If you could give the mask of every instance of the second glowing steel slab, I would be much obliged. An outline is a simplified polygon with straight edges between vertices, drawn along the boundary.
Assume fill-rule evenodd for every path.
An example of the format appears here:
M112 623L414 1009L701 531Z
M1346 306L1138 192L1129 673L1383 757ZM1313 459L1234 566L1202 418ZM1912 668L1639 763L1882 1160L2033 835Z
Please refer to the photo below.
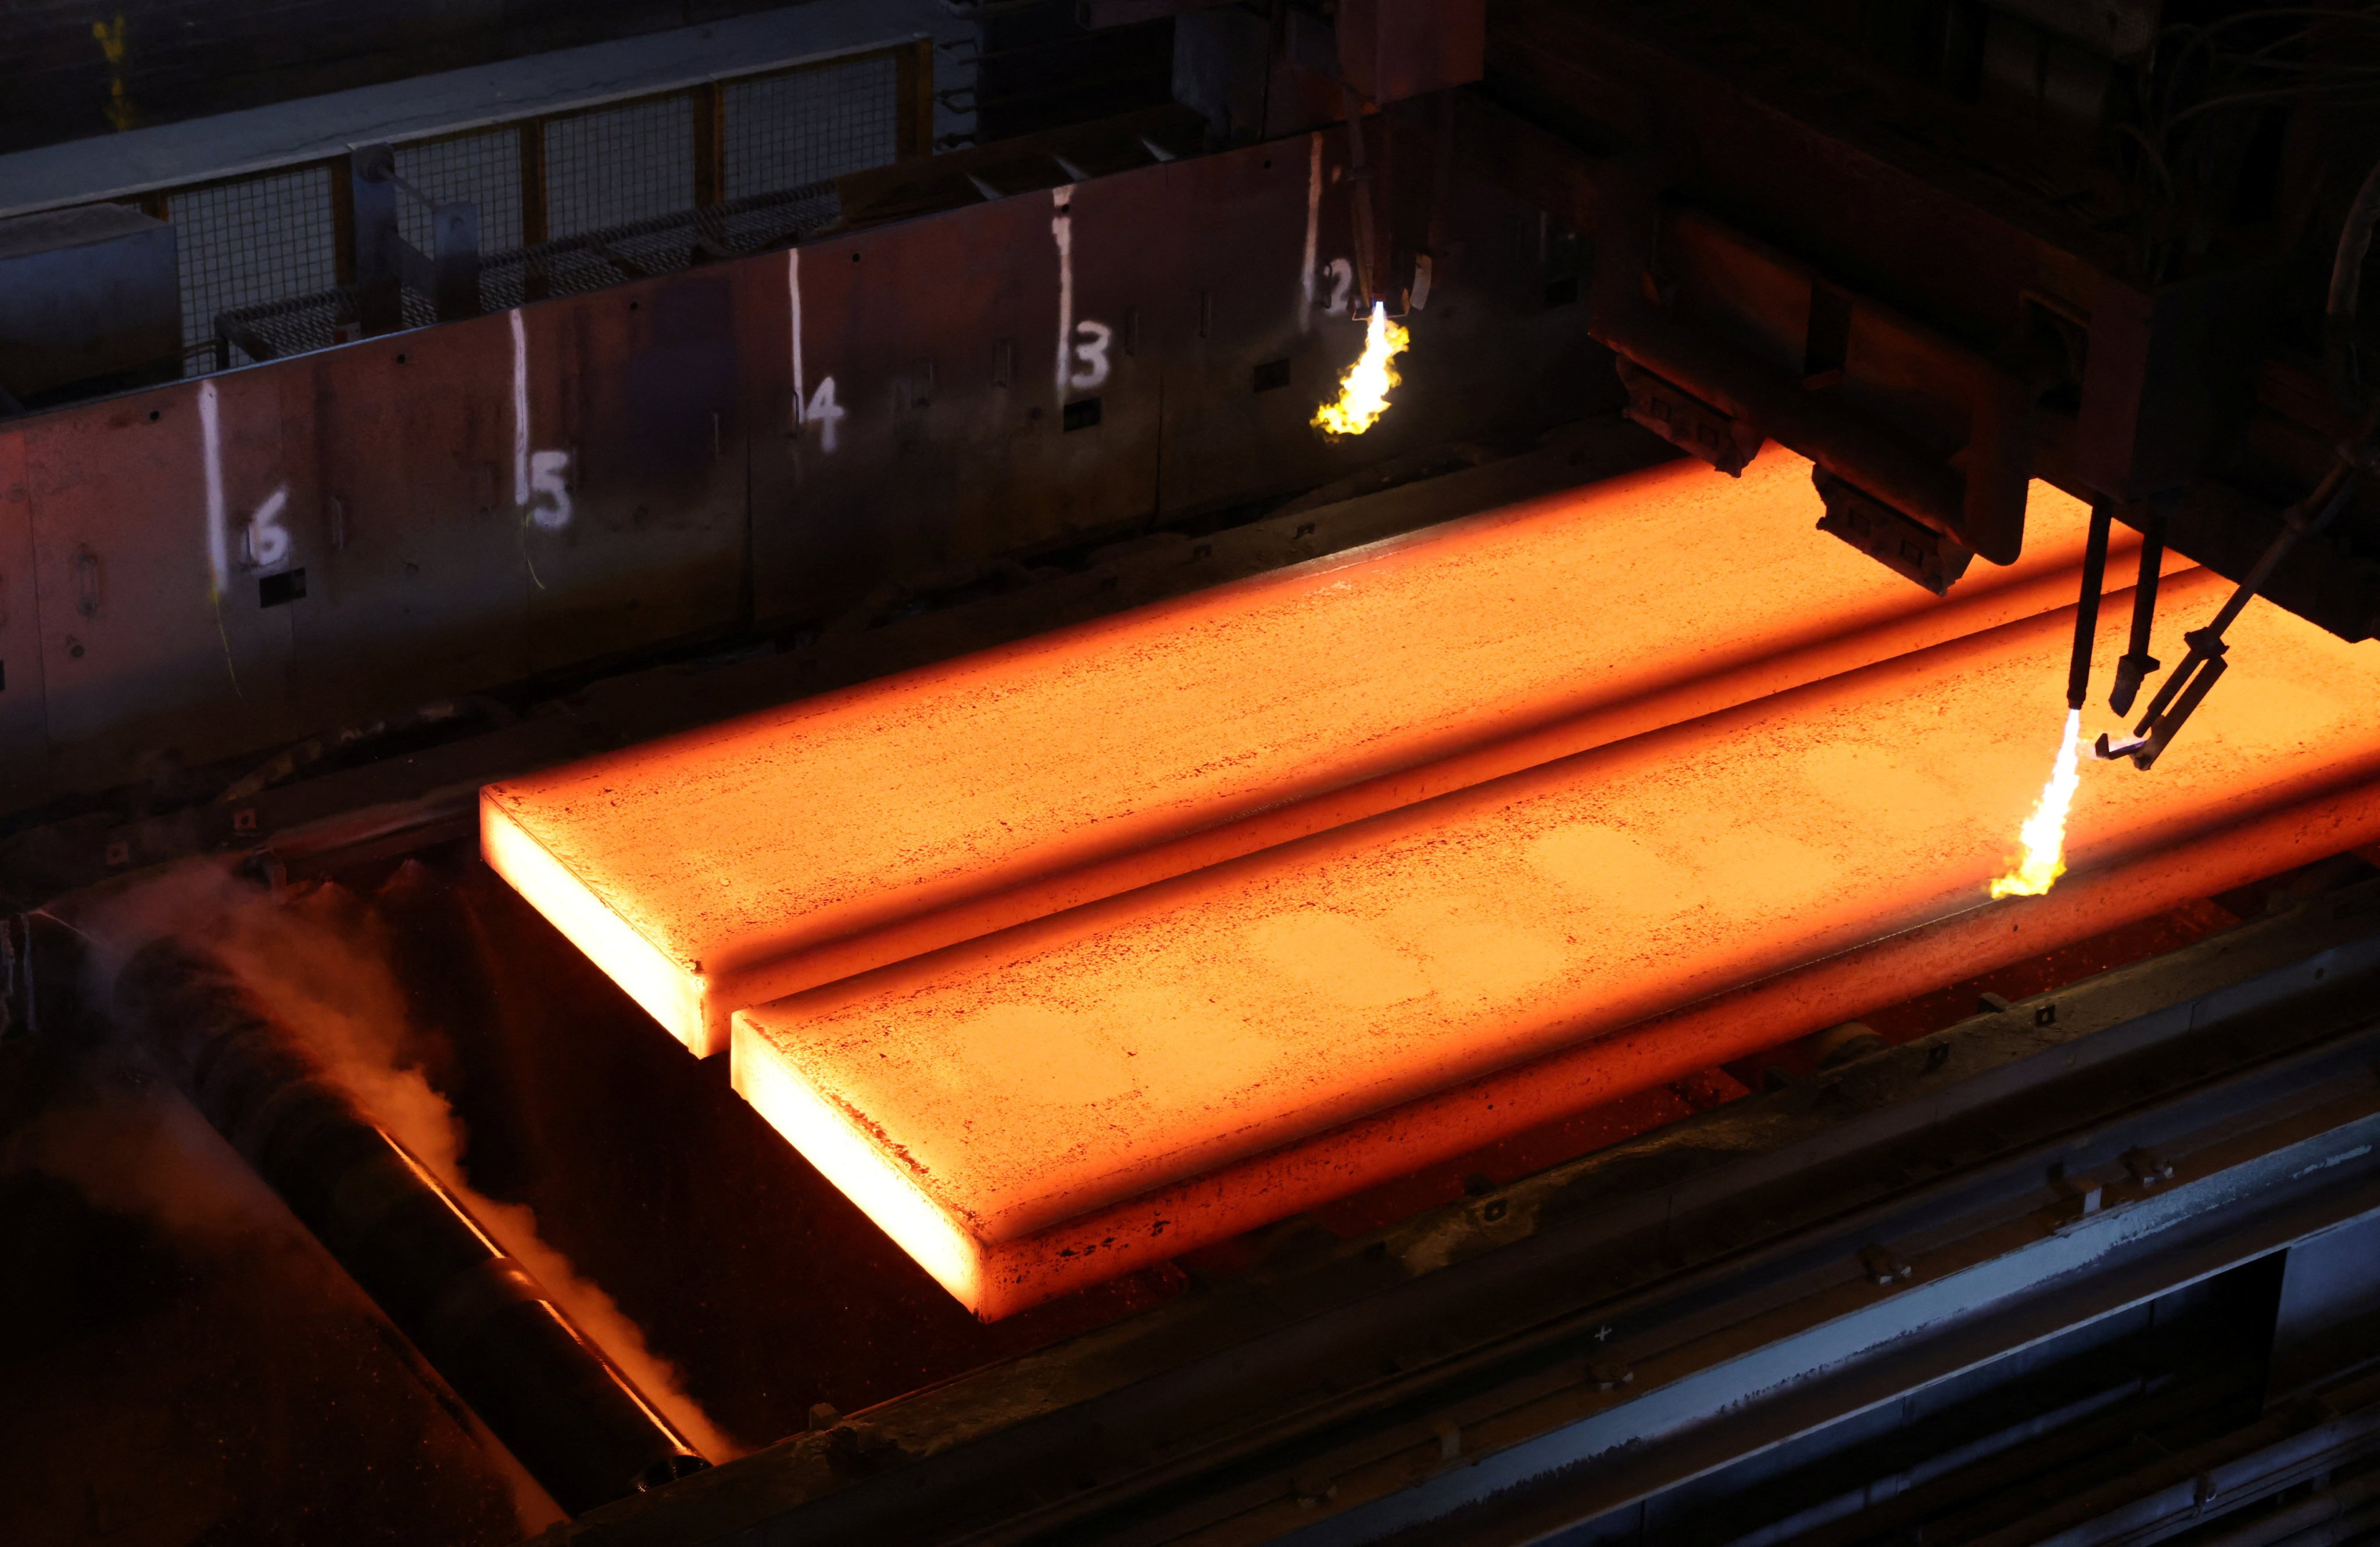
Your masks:
M2286 855L2300 826L2340 848L2380 833L2379 646L2352 647L2262 604L2240 623L2232 678L2192 724L2192 746L2150 777L2103 767L2083 791L2072 828L2080 910L2060 896L1977 908L2041 773L2046 729L2061 722L2070 611L2028 620L1572 757L738 1015L734 1078L748 1099L964 1302L990 1317L1491 1141L1541 1118L1527 1097L1534 1059L1593 1060L1597 1034L1934 920L1976 918L2029 954L2168 905L2160 868L2210 845L2207 876ZM1390 1115L1501 1070L1510 1092L1437 1119L1423 1140ZM2169 583L2166 650L2228 586L2196 571ZM2102 626L2102 654L2120 647L2113 617ZM2225 843L2254 828L2264 848Z

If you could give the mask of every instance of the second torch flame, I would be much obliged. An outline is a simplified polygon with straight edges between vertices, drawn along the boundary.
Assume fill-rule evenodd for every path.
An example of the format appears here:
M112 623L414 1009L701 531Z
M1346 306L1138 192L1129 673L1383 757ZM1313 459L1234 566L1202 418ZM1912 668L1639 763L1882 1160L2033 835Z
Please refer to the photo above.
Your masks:
M1401 380L1390 360L1409 347L1409 332L1404 327L1387 319L1384 305L1375 301L1368 324L1366 347L1359 360L1345 372L1338 399L1321 405L1313 417L1312 425L1332 437L1361 434L1372 427L1389 406L1387 393Z
M2056 763L2034 810L2020 829L2023 852L2010 871L1990 882L1991 898L2044 895L2065 871L2062 850L2069 810L2080 783L2080 709L2070 709Z

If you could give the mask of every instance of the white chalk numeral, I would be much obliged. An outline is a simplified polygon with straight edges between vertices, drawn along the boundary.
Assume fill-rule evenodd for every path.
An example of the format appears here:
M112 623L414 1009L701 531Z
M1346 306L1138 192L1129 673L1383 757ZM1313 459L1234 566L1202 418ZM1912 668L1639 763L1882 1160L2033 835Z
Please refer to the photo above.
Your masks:
M837 404L835 381L832 375L822 379L803 409L804 423L820 426L821 449L828 453L835 452L837 445L837 427L847 412Z
M565 478L571 456L566 451L539 451L529 457L529 484L532 495L528 509L529 520L541 530L557 531L568 526L574 510Z
M1075 353L1079 368L1069 378L1069 387L1078 390L1097 389L1109 378L1111 367L1108 352L1113 331L1105 323L1086 320L1076 322Z
M251 564L258 569L269 569L282 562L289 556L292 537L280 521L287 502L287 491L285 486L277 489L261 504L249 518L246 529L246 544Z
M1340 258L1331 260L1323 270L1332 280L1330 297L1325 310L1327 315L1344 316L1348 314L1351 296L1354 277L1352 263L1349 259Z

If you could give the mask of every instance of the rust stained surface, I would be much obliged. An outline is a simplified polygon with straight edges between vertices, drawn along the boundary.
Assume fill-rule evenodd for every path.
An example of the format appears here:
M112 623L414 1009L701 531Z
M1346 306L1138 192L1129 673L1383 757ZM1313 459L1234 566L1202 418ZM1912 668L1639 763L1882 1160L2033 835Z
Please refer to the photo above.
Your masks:
M734 1010L2068 602L2084 522L2077 503L2037 486L2026 558L2005 570L1981 566L1944 601L1811 530L1820 510L1804 461L1772 447L1738 482L1682 462L490 788L482 795L483 847L492 864L691 1049L723 1051ZM1312 944L1284 935L1278 949L1294 956Z
M962 1300L988 1317L1288 1214L1543 1121L1963 975L2380 836L2380 644L2350 645L2261 602L2234 627L2229 674L2153 776L2122 765L2086 765L2070 830L2070 876L2046 898L1984 901L2046 773L2062 719L2071 609L2010 623L1497 780L741 1013L734 1050L736 1087ZM2155 654L2172 661L2228 586L2198 570L2168 580ZM2119 653L2128 608L2104 611L2098 659Z

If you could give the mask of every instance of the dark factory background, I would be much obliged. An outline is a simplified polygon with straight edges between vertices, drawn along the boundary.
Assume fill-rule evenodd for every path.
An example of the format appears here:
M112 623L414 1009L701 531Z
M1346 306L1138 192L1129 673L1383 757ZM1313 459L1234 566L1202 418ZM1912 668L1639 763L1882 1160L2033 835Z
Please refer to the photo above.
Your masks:
M979 1319L828 1163L771 1125L729 1056L690 1057L616 965L482 850L489 787L1143 610L1416 551L1471 519L1620 489L1750 490L1787 458L1811 548L1937 616L2057 630L2058 688L2118 728L2067 765L2165 799L2228 714L2258 708L2260 618L2369 659L2380 624L2380 324L2361 303L2380 200L2380 6L2357 0L486 0L371 4L21 1L0 18L0 1541L44 1544L553 1543L2282 1543L2380 1541L2380 705L2239 799L2008 912L1903 919L1655 1009L1723 1023L1862 971L1846 1009L1722 1035L1672 1070L1004 1315ZM1685 691L1868 638L1900 641L1747 694L1888 670L1965 639L1812 617L1735 657L1719 608L1658 695L1608 708L1649 739L1741 701ZM1641 572L1500 600L1602 629L1724 587L1750 542L1715 494L1683 493ZM1403 329L1390 405L1360 434L1317 428L1360 351ZM2045 557L2049 502L2082 511L2073 562ZM866 825L866 809L800 807L785 822ZM1901 752L1948 767L1982 755L1954 739ZM1990 612L2006 565L2043 596ZM1314 661L1254 668L1293 696Z

